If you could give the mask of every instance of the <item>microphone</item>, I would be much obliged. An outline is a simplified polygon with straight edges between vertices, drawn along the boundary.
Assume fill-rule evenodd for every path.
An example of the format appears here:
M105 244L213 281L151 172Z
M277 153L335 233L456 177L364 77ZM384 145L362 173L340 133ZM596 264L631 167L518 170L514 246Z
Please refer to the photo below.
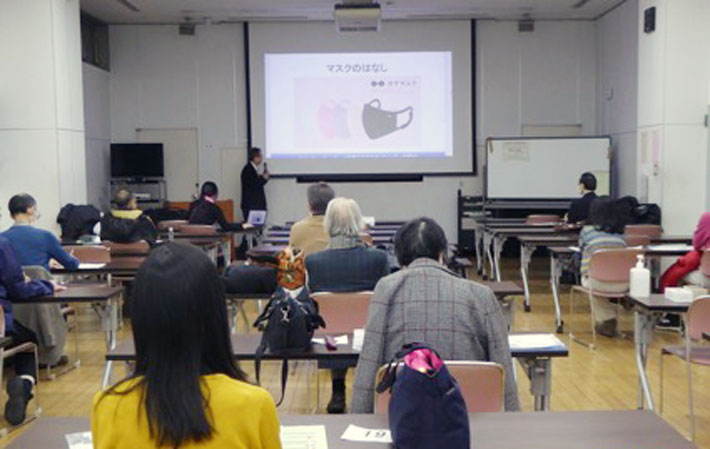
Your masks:
M263 163L264 167L264 171L267 172L268 172L268 167L266 162Z

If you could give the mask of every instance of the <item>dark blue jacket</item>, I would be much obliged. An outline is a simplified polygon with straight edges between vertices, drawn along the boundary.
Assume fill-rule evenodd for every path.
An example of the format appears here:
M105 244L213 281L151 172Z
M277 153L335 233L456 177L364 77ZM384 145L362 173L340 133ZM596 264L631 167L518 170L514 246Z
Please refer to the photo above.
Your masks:
M64 267L70 270L78 269L79 265L79 260L66 252L62 247L58 239L50 232L27 225L15 225L0 235L8 240L13 248L19 262L23 266L31 265L42 266L49 271L49 260L53 258Z
M12 247L6 238L0 236L0 304L4 310L6 332L13 332L12 302L22 302L32 297L53 294L53 289L52 284L46 281L34 280L26 283L21 267L16 258Z
M310 254L306 258L306 267L308 274L308 282L311 292L352 292L373 290L378 281L383 277L389 274L389 267L387 255L383 250L362 246L345 249L331 249Z

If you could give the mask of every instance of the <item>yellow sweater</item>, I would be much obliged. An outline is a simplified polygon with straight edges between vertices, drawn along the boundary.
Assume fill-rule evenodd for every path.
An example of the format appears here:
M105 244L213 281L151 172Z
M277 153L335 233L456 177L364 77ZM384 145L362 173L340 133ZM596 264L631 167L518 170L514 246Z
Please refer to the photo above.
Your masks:
M191 442L181 445L180 449L204 448L219 449L280 449L279 426L275 405L269 393L262 388L232 379L225 375L216 374L204 376L205 384L204 392L208 395L208 402L213 422L214 433L210 440L199 444ZM102 397L101 391L94 398L91 419L94 449L117 449L158 448L157 443L150 438L144 404L140 400L140 389L136 389L125 395L112 394ZM131 381L117 391L124 391L137 381Z

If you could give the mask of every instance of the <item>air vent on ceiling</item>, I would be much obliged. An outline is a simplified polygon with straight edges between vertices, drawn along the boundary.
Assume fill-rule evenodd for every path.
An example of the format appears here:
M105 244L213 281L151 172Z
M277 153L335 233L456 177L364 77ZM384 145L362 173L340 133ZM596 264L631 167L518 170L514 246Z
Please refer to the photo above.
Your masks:
M518 21L518 31L521 32L533 32L534 30L534 20L533 20L529 18L525 18Z

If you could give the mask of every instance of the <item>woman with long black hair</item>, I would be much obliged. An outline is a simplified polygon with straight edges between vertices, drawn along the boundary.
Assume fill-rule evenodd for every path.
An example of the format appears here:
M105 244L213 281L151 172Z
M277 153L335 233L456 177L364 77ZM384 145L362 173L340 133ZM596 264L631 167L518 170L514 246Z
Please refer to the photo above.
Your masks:
M128 378L95 396L91 419L94 448L101 449L165 447L184 448L280 448L278 418L273 400L266 390L247 383L246 376L233 359L223 287L214 265L201 250L187 245L171 243L155 249L141 267L135 279L132 321L136 352L136 370Z

